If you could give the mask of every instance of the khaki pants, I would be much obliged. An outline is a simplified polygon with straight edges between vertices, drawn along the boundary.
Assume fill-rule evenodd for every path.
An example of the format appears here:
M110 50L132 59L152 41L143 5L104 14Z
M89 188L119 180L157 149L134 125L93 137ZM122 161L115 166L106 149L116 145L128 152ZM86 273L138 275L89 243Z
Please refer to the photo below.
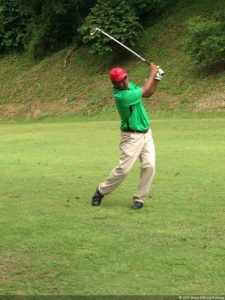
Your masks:
M151 186L152 180L155 174L155 149L151 132L151 129L146 133L135 133L121 132L121 137L120 146L121 154L118 166L114 168L109 176L105 181L100 184L98 188L101 194L106 195L110 193L119 186L126 177L134 165L138 158L140 159L141 165L140 183L136 192L134 195L134 200L138 201L143 203L145 198L148 193Z

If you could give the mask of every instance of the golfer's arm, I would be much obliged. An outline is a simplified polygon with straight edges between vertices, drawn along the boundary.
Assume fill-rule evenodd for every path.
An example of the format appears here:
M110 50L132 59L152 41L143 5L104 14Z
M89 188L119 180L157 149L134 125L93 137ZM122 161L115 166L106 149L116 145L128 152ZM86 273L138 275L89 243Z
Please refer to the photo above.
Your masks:
M156 90L157 86L158 86L159 80L155 80L155 74L151 73L148 78L145 84L142 88L142 96L147 98L153 95Z

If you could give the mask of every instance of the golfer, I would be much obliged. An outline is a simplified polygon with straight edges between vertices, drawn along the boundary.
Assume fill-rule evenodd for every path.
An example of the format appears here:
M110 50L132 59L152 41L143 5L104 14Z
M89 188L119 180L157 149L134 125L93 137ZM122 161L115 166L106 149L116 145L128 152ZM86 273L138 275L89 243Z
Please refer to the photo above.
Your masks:
M132 207L134 209L141 209L143 206L145 198L150 189L155 172L155 151L152 134L150 128L150 120L143 104L142 97L148 98L154 93L162 76L158 73L159 67L151 63L151 71L143 87L140 87L128 81L128 75L126 71L120 67L113 68L110 73L110 79L113 85L113 93L117 109L121 119L121 131L120 150L121 152L118 166L114 168L108 178L103 182L99 184L95 193L92 198L92 206L99 206L104 196L109 194L121 184L131 170L138 158L139 158L141 165L140 182L138 188L133 197L134 201Z

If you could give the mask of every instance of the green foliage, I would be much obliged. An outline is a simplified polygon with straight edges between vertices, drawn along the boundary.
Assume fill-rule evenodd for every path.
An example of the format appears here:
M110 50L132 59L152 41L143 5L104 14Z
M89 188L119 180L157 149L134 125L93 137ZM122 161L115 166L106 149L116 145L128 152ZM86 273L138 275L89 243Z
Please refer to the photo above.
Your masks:
M140 32L142 28L138 21L137 17L126 1L122 0L116 0L112 1L108 0L98 0L96 4L93 8L81 27L80 27L79 31L83 37L83 41L90 44L90 51L93 53L97 53L101 54L112 51L112 47L115 49L116 45L114 42L112 46L112 42L110 39L99 33L93 36L90 36L90 30L96 27L98 27L105 31L123 43L128 44L126 45L134 46L138 38Z
M136 12L139 16L143 16L147 15L151 12L158 13L162 11L167 5L175 1L171 0L132 0L128 0L128 3L134 8Z
M78 40L77 28L81 25L83 19L89 12L90 7L97 1L95 0L91 0L87 2L80 0L61 1L61 0L50 1L38 0L24 0L10 1L2 0L0 4L0 50L7 52L12 49L27 49L31 53L33 57L41 57L47 54L46 53L60 49L64 47L70 43Z
M96 52L101 53L111 51L112 42L105 37L99 35L94 37L89 36L90 29L97 26L103 28L124 43L134 46L140 32L142 28L140 22L151 13L151 19L165 8L172 0L127 0L116 0L112 1L94 0L85 1L81 0L73 0L65 1L57 0L53 1L37 0L1 0L0 7L0 51L8 52L12 50L28 50L31 55L35 58L43 57L47 54L63 48L71 43L90 42L92 52ZM93 7L91 14L89 15L90 9Z
M27 39L28 35L26 28L28 20L28 16L22 11L20 11L19 7L14 1L10 1L2 0L0 4L0 51L3 52L9 51L17 49L18 50L23 50Z
M32 37L28 47L29 52L35 57L43 57L46 53L54 51L60 49L64 47L73 41L78 40L75 38L76 28L80 25L81 19L81 15L80 11L79 0L73 0L66 3L60 1L48 2L44 1L37 6L37 3L34 1L33 11L31 12L33 16L33 22L30 23L29 27Z
M188 26L189 32L189 37L185 49L189 52L191 59L193 63L205 68L219 68L224 67L225 63L225 13L220 13L213 14L212 18L198 17L192 18L189 22Z

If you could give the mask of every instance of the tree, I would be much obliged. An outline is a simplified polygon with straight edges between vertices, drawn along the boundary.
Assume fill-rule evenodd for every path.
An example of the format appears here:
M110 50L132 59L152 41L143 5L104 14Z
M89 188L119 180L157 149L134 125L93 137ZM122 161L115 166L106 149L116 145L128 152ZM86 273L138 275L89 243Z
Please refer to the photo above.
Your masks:
M91 9L91 13L88 15L83 24L79 29L79 31L83 37L83 41L90 44L90 49L92 53L97 53L101 54L112 51L112 41L99 33L93 36L90 36L90 32L92 28L98 27L104 30L111 35L120 41L130 46L134 46L138 38L140 32L142 28L134 11L130 7L126 1L122 0L116 0L112 1L108 0L98 0L95 6ZM114 50L117 44L113 44Z
M31 39L28 48L29 52L35 56L40 57L44 56L46 53L58 50L63 48L69 44L73 42L79 42L79 36L77 33L77 29L80 25L84 17L88 14L91 4L95 2L94 0L88 2L88 4L81 0L73 0L67 1L55 0L54 2L44 1L39 1L33 0L33 4L31 13L33 17L33 21L29 24L29 30L31 33ZM26 6L29 10L29 1L25 0L28 2Z
M26 13L20 10L18 5L12 0L8 1L4 0L1 0L0 7L0 51L2 52L6 51L19 50L24 50L24 46L28 38L28 34L26 29L29 17Z
M152 13L153 15L162 12L164 8L171 4L171 2L174 2L174 0L128 0L128 2L130 5L136 12L138 16L143 17Z
M211 18L201 17L196 17L191 19L188 26L189 32L189 37L186 44L186 50L189 52L192 62L202 67L212 68L214 67L219 68L224 67L225 63L225 15L224 11L219 13L215 13Z
M91 6L95 4L96 0L82 1L84 0L57 0L53 1L37 0L1 0L0 7L0 49L7 52L13 49L27 49L35 57L42 57L48 52L57 50L64 47L72 42L78 41L79 36L77 32L77 29L81 24L83 20L88 14Z

